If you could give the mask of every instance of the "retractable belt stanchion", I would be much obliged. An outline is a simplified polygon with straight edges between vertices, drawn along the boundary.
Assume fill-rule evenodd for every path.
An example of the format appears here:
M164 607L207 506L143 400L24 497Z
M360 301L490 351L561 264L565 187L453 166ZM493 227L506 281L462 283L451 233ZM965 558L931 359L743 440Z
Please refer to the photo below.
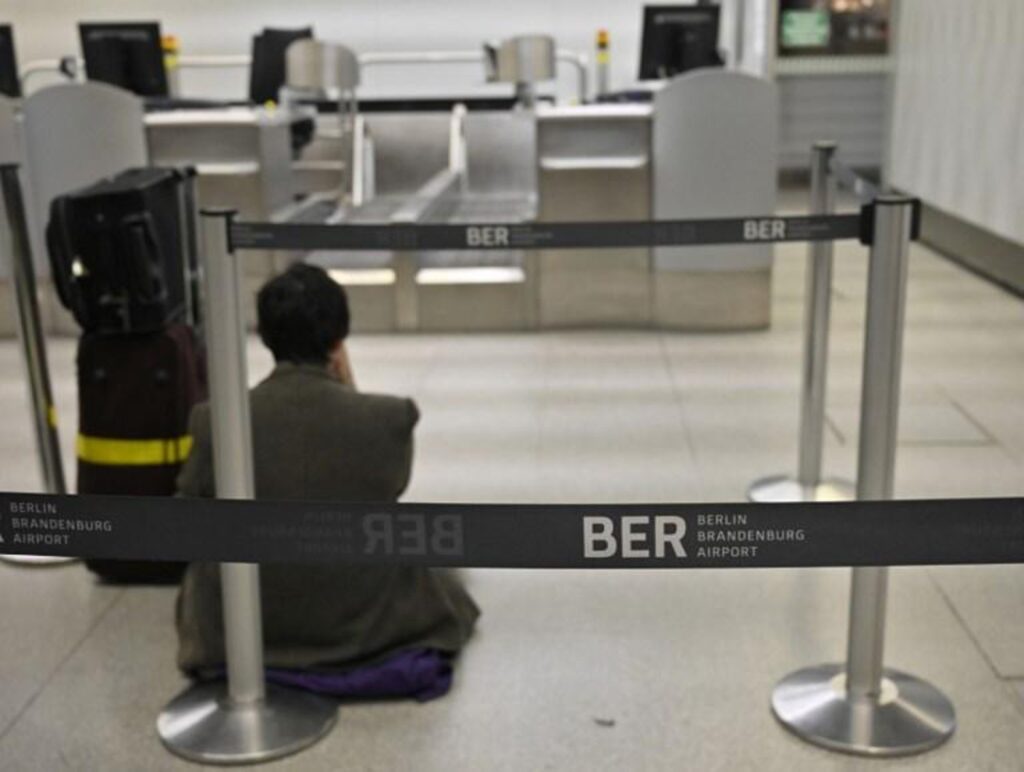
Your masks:
M266 685L263 673L258 563L271 561L498 568L669 569L853 566L848 661L804 669L785 678L772 693L776 718L800 737L833 750L879 756L910 754L933 748L951 735L956 724L952 704L931 685L883 665L887 566L972 563L1024 563L1024 498L892 501L909 244L916 226L917 201L881 196L858 214L641 222L377 226L235 223L227 211L203 213L203 294L208 344L217 496L220 500L48 495L0 492L0 536L11 551L128 559L228 561L222 568L228 684L194 686L175 699L158 718L159 736L173 752L195 761L228 764L269 760L301 749L325 734L335 721L335 705L312 696ZM571 505L252 501L253 475L239 269L235 253L250 249L403 251L601 248L855 239L871 245L860 436L857 501L627 505L593 504Z
M874 756L906 755L930 750L950 737L955 729L955 710L947 698L931 685L905 673L883 667L883 659L888 569L884 567L853 568L847 662L808 668L789 675L776 687L771 701L775 715L788 728L807 741L835 750ZM872 250L870 259L858 468L857 499L884 500L892 498L897 429L908 257L915 203L903 197L887 196L876 199Z
M16 298L19 337L28 380L37 450L44 487L47 492L57 494L67 493L58 435L56 413L49 376L44 336L40 319L36 282L25 208L17 164L0 165L0 182L10 237L10 250ZM2 558L10 562L40 565L65 564L74 558L25 555L6 556Z
M832 279L833 245L830 240L809 243L809 261L807 270L804 356L802 379L798 472L796 477L782 475L757 480L748 491L748 499L757 502L779 502L851 500L854 495L853 484L842 480L821 478L825 418L826 384ZM811 171L811 215L831 215L835 207L836 181L831 172L831 163L837 147L834 142L818 142L813 145Z
M330 730L336 719L336 704L313 695L270 685L264 681L259 566L254 564L224 563L221 570L226 655L227 685L218 682L196 685L175 698L161 714L156 725L162 741L174 753L192 761L221 764L236 764L266 761L294 753L314 743ZM204 211L202 217L202 256L204 312L208 354L216 491L219 499L252 499L254 495L251 430L246 369L244 326L238 260L230 249L229 232L232 211Z

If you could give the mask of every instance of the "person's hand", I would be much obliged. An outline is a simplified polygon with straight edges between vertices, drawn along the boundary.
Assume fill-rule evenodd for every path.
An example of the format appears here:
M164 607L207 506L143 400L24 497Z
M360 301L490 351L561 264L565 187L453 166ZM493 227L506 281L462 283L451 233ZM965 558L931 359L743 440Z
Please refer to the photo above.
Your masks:
M331 374L343 384L355 389L356 385L350 361L344 341L340 341L331 351L328 362L328 369Z

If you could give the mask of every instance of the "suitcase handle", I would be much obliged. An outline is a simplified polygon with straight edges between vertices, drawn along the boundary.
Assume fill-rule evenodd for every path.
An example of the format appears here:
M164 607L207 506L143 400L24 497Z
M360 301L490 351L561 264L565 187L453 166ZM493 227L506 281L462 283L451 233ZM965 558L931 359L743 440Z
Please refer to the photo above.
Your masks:
M163 251L156 235L155 223L149 212L140 212L124 217L121 222L120 234L122 267L130 281L131 292L149 302L166 302L167 290L162 271L163 261Z

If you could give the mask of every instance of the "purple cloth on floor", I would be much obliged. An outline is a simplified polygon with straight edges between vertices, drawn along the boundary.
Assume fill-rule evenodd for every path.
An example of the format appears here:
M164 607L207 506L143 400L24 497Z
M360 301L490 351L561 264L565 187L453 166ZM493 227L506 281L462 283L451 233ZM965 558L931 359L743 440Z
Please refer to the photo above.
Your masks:
M269 681L285 686L290 686L340 698L377 698L412 697L422 703L443 696L450 690L453 672L450 656L433 649L414 649L400 652L378 663L342 672L314 672L274 668L266 668L266 676Z

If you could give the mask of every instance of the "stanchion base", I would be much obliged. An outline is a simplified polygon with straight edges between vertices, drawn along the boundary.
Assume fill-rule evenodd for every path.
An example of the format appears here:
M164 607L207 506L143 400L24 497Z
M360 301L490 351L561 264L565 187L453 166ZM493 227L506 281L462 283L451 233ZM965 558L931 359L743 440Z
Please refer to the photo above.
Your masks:
M845 689L845 665L829 664L800 670L784 678L772 693L772 711L783 726L807 742L835 751L875 757L905 756L924 752L940 745L952 736L956 725L954 708L945 695L933 686L910 675L891 669L884 670L882 694L878 699L851 698Z
M28 565L41 567L62 565L77 562L77 558L70 557L48 556L22 555L0 555L0 560L13 564Z
M336 722L337 704L311 694L267 684L265 701L255 705L235 706L228 700L226 683L217 682L191 687L177 697L166 707L157 720L157 730L164 745L173 753L190 761L208 764L233 765L263 762L293 754L313 744L327 734Z
M828 479L812 486L804 485L794 478L785 476L775 476L755 481L748 490L747 496L749 501L761 503L816 502L835 501L850 501L856 498L854 485L847 481L836 479Z

